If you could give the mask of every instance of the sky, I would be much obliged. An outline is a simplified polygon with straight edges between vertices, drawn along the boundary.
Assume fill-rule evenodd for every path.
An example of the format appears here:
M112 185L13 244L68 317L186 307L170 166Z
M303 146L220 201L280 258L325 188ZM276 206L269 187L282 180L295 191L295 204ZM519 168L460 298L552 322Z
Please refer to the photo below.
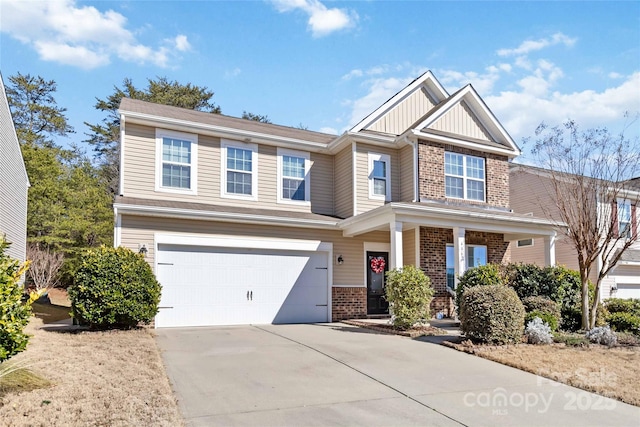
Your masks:
M61 1L0 0L0 69L5 80L18 73L42 76L57 83L56 102L67 109L67 116L76 133L61 143L82 142L88 129L83 122L98 123L105 115L94 108L96 98L105 98L128 77L138 87L145 87L148 79L160 77L206 87L215 92L213 100L227 116L241 116L244 111L267 116L273 123L336 134L346 131L428 69L451 94L470 82L525 154L540 122L555 126L570 118L584 129L605 126L615 135L623 131L630 139L640 136L640 5L640 1L354 1L286 0L260 1Z

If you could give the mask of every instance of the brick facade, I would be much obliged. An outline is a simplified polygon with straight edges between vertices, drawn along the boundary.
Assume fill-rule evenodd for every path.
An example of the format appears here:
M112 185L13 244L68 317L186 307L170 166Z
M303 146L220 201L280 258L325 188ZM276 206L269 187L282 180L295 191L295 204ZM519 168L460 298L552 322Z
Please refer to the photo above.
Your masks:
M430 279L436 293L430 309L434 314L440 311L450 316L453 311L453 301L446 288L446 244L453 244L453 233L451 229L420 227L420 267ZM509 242L505 242L502 234L482 232L467 230L465 234L465 244L482 245L487 246L487 262L492 263L510 262L510 249Z
M367 314L367 287L332 287L332 322L348 319L366 318Z
M504 208L509 208L509 168L507 156L501 156L439 143L430 141L419 140L419 177L420 199L447 201L453 203L476 205L486 205ZM446 151L485 158L486 196L486 203L446 198L445 193L444 166L445 152Z

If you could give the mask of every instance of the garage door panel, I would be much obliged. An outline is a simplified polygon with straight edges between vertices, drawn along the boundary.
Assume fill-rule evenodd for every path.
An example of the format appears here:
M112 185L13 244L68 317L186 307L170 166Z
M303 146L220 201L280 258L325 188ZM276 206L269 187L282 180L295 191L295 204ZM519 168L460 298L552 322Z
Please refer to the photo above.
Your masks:
M328 286L327 267L328 257L326 252L272 251L248 249L208 248L171 245L158 245L158 278L163 287L161 307L174 307L161 309L156 319L156 326L191 326L272 323L328 322Z
M616 293L615 297L624 299L631 298L640 299L640 284L618 284Z

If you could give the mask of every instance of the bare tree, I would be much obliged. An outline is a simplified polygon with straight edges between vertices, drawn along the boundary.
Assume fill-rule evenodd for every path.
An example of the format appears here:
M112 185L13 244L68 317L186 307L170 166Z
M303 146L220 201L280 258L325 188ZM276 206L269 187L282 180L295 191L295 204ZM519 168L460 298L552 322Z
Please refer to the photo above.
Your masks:
M582 329L589 329L595 326L600 290L602 281L616 265L622 256L638 239L638 216L635 209L640 199L640 180L632 179L640 170L640 151L637 140L631 141L623 135L612 136L607 129L590 129L582 132L574 121L567 121L563 125L550 128L542 123L536 130L537 140L533 152L548 170L547 191L552 199L553 209L546 208L546 216L557 224L565 223L567 227L559 227L576 250L581 281L582 311ZM596 269L595 299L589 304L589 279Z
M28 271L28 276L30 277L38 291L55 287L59 284L59 277L58 273L64 261L64 254L61 252L54 252L49 248L43 249L39 244L31 243L27 246L27 259L31 261L30 267Z

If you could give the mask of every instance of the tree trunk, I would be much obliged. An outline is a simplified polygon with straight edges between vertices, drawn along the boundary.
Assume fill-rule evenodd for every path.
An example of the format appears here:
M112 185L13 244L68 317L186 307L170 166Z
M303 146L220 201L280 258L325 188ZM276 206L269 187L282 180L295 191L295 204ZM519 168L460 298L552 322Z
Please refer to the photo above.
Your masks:
M582 287L582 326L581 326L583 330L590 330L589 325L590 319L589 312L590 314L589 295L589 282L588 277L581 277Z
M591 307L590 320L589 329L593 329L596 325L597 315L597 311L599 303L599 297L600 281L598 281L595 287L595 291L594 300Z

